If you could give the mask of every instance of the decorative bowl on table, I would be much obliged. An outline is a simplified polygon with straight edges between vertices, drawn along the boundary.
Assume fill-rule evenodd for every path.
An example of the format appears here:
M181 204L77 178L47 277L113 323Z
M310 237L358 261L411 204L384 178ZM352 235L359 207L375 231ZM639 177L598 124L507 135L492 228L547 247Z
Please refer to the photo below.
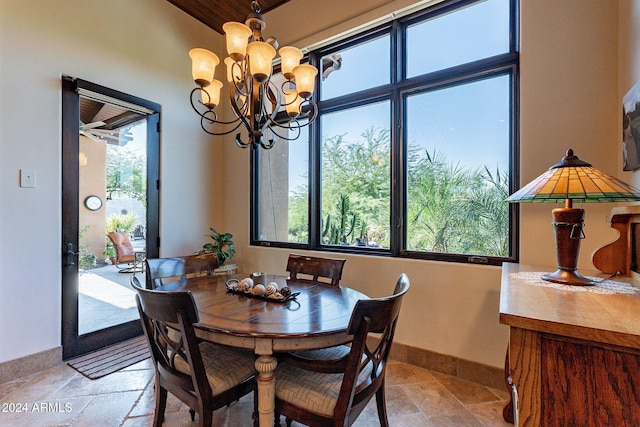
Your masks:
M260 283L255 284L252 278L248 277L249 278L237 279L233 278L226 281L226 285L227 291L255 298L263 299L268 301L283 302L295 299L299 293L292 293L289 287L285 286L281 287L275 282L270 282L265 285Z

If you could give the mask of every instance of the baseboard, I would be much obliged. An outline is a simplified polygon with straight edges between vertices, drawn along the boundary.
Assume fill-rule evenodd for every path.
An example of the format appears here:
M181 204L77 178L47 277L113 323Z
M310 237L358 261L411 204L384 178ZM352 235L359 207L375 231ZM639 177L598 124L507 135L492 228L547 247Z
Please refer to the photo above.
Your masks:
M502 389L505 388L504 370L502 369L459 358L409 346L395 342L394 341L390 354L391 359L439 372L490 387Z
M504 370L502 369L455 357L417 348L394 342L390 354L391 359L478 383L492 388L505 388ZM62 346L54 348L30 355L0 363L0 384L15 380L47 369L62 364Z
M0 384L12 381L56 366L62 363L62 347L58 346L48 350L0 363Z

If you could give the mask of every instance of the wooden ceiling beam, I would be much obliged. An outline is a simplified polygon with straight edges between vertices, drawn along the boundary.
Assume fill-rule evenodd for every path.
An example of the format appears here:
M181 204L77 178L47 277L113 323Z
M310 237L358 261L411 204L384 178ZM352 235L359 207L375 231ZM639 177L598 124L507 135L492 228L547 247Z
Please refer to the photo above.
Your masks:
M228 21L244 22L247 16L251 11L251 1L247 0L167 0L167 1L219 33L223 35L222 25ZM289 1L290 0L261 0L259 3L262 13L265 13Z

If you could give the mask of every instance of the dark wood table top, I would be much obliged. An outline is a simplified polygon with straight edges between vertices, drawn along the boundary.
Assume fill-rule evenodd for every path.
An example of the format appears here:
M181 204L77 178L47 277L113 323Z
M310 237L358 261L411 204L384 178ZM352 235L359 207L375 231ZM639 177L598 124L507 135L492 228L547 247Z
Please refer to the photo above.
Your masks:
M369 299L366 295L351 288L304 280L295 280L282 276L267 275L267 283L274 281L281 287L288 286L293 293L299 293L295 299L285 302L269 301L226 291L226 283L227 279L234 278L240 279L249 276L245 274L237 274L232 276L203 276L169 283L162 286L157 290L174 291L191 290L197 306L200 320L196 327L202 331L239 337L247 337L255 339L299 339L320 338L333 335L344 334L356 303L360 299Z

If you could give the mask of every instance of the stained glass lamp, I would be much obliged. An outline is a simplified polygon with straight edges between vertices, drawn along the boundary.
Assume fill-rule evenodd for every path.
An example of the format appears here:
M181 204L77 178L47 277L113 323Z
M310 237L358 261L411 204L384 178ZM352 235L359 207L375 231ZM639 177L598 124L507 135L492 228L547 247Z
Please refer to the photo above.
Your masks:
M569 285L591 285L595 283L577 273L577 263L580 246L580 240L584 238L584 209L573 208L573 202L619 202L640 201L640 190L635 188L612 176L595 168L590 164L581 160L569 149L559 163L553 165L544 173L510 196L507 201L512 203L541 202L555 203L564 201L565 207L553 209L553 223L555 234L558 266L556 271L542 276L542 280Z

